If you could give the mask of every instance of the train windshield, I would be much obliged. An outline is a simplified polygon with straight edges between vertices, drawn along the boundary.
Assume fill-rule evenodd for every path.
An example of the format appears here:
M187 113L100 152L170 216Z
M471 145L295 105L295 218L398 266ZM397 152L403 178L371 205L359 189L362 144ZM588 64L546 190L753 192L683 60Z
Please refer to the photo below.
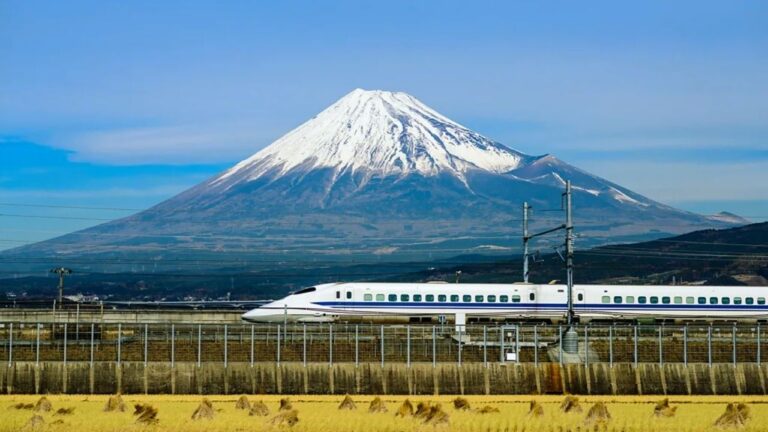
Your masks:
M309 287L300 290L292 294L297 295L313 292L316 291L316 287Z

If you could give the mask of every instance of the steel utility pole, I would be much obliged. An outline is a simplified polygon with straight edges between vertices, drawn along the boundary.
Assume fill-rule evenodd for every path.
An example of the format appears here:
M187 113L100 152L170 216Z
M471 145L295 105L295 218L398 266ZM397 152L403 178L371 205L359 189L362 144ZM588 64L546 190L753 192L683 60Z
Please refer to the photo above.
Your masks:
M58 304L60 310L62 308L63 296L64 280L65 276L72 274L72 270L68 268L62 267L57 267L59 268L54 268L49 271L52 273L58 274L59 278L58 291Z
M566 190L564 194L566 205L566 223L565 227L566 233L565 251L567 280L567 322L570 326L573 322L574 315L573 306L573 233L572 202L572 197L571 180L566 180Z
M529 283L529 252L528 245L529 241L528 232L528 213L531 208L527 202L524 202L523 207L523 259L523 279L524 283Z

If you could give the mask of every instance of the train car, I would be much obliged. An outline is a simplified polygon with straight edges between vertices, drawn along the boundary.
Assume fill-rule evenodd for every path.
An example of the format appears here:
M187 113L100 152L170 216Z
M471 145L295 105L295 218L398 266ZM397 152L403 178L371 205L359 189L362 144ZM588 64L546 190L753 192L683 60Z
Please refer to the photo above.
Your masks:
M463 325L473 320L534 321L564 322L567 314L566 285L514 284L387 283L355 282L323 284L306 288L247 312L241 318L251 322L393 322L426 322L444 320ZM582 322L599 320L622 321L758 321L768 319L768 287L699 286L601 285L575 285L573 289L573 301L575 316Z

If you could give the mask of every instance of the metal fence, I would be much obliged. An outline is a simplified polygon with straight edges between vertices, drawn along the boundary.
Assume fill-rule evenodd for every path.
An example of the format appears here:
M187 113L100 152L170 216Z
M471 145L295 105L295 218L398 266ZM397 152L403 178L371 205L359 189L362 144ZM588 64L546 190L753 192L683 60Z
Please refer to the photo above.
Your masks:
M569 353L560 342L567 330L567 326L513 324L509 325L467 325L459 331L451 325L292 324L284 325L249 324L146 324L0 323L0 362L30 361L37 362L148 362L243 363L269 362L334 363L478 363L519 362L542 363L709 363L761 363L767 342L761 325L579 325L573 327L578 337L578 351Z

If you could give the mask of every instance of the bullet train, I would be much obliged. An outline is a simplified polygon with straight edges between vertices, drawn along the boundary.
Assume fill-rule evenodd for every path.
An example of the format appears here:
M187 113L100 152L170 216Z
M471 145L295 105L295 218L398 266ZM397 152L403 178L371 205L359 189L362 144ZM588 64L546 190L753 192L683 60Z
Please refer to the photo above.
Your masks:
M510 284L389 283L355 282L323 284L302 289L282 298L245 313L241 318L251 322L436 322L442 320L460 325L474 321L549 321L555 323L566 321L567 312L566 285ZM582 322L605 320L616 321L756 321L768 319L768 287L607 285L574 285L573 300L575 316Z

